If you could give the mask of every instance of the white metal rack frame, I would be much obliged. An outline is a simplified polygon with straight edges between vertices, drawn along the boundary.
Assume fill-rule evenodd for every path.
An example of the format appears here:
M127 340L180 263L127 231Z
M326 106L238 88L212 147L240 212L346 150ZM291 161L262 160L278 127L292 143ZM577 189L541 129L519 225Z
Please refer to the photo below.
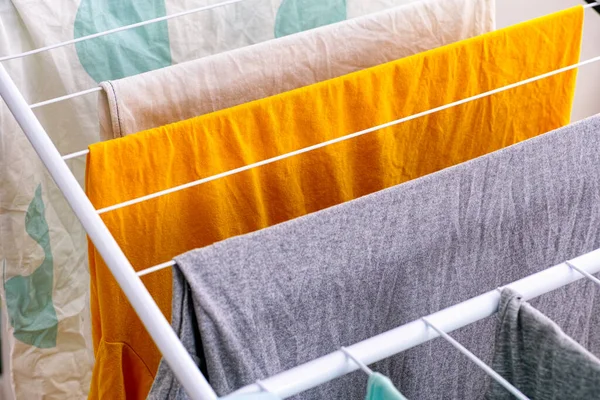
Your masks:
M2 62L96 37L203 10L236 3L243 0L230 0L225 2L143 22L11 56L0 57L0 94L71 207L127 297L172 370L190 397L195 400L215 400L217 396L189 355L138 276L173 265L170 261L137 274L98 214L109 210L96 210L66 164L64 160L86 154L86 150L62 157L31 109L86 94L97 92L96 88L31 105L27 103L4 67ZM492 291L348 347L348 351L367 365L398 353L440 336L436 328L447 333L492 315L497 311L500 295L498 291ZM237 393L258 392L266 389L282 397L289 397L360 368L343 351L339 350L330 354L241 389ZM508 285L522 294L525 299L530 299L585 277L597 281L591 274L600 272L600 253L599 249ZM115 206L111 209L122 207L263 165L423 116L599 61L600 56L516 83L385 124L243 167ZM592 2L584 7L589 8L600 5Z
M3 65L0 65L0 94L65 197L120 286L171 368L192 399L217 399L216 395L196 366L156 304L104 223L42 126L10 77Z

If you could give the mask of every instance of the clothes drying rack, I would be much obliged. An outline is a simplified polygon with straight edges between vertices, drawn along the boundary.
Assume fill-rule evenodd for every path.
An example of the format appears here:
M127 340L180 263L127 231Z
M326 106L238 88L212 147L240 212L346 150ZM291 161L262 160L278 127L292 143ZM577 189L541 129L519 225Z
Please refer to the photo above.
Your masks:
M31 109L100 91L98 87L29 105L1 62L38 53L117 32L206 10L238 3L244 0L231 0L223 2L133 24L13 55L0 57L0 94L92 241L177 378L193 400L215 400L217 396L188 353L140 279L140 276L174 265L172 260L136 273L123 252L100 217L102 213L201 184L346 140L485 97L600 61L600 56L519 82L470 97L413 115L229 171L135 199L100 210L95 209L64 160L88 154L88 149L62 157ZM498 289L486 293L386 332L242 388L234 393L254 393L266 390L283 398L294 395L401 352L438 337L442 336L474 361L479 360L446 334L497 313L501 294ZM591 275L600 272L600 248L507 285L521 294L526 301L586 277L600 286L600 280ZM519 398L526 398L513 388L509 385L503 385ZM600 7L600 1L584 5L584 8Z

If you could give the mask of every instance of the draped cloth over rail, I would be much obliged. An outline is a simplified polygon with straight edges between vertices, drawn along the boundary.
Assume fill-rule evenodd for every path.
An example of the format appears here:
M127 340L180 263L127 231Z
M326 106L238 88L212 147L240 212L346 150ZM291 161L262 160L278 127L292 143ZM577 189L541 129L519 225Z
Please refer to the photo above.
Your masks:
M97 209L348 134L576 63L579 57L583 16L583 7L575 8L286 93L115 140L90 146L86 179L88 195ZM101 215L137 271L161 263L187 251L317 211L413 179L549 131L569 123L576 73L571 71L419 119L226 178ZM90 247L91 301L96 358L91 397L144 398L150 388L160 360L160 354L94 247ZM163 312L170 318L171 300L171 270L166 270L142 278Z
M600 119L599 115L412 181L259 231L229 239L177 256L173 274L172 325L188 351L205 367L212 386L220 396L260 380L273 389L269 377L456 304L600 247L600 180L599 169ZM600 376L600 362L567 343L556 328L520 308L521 302L503 295L498 314L454 331L451 336L496 370L531 399L596 399ZM386 376L410 400L450 399L507 400L516 398L445 340L438 339L386 358L371 367ZM600 291L592 281L581 280L535 299L531 302L582 345L597 353L600 347L598 302ZM364 371L340 377L294 396L289 400L361 399L364 389ZM167 365L162 361L149 400L189 400ZM568 346L556 349L558 342Z
M216 111L336 77L492 31L495 27L495 0L423 0L357 18L204 58L122 79L100 83L104 91L99 104L99 116L102 138L106 140L123 136ZM355 1L362 4L368 1Z

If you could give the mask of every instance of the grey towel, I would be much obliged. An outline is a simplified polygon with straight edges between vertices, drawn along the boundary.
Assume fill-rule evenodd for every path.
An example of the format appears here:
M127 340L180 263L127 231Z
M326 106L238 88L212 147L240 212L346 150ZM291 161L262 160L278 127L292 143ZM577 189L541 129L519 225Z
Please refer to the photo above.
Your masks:
M499 322L496 337L496 347L492 367L524 394L532 400L587 400L600 398L600 361L593 355L564 333L561 328L540 312L521 299L517 293L509 289L503 289L499 311ZM498 383L492 382L487 396L489 400L510 400L514 397Z
M178 257L174 283L173 313L180 336L206 363L209 381L220 395L380 333L600 247L600 117L594 117L443 171L331 208L257 232L223 241ZM408 399L483 399L490 382L485 374L443 340L436 340L375 364L372 368L390 378ZM600 349L599 311L593 312L597 288L582 280L531 303L563 327L566 333L588 348ZM300 399L363 399L367 376L357 371L294 397ZM496 319L490 318L455 332L454 337L489 364L492 360ZM177 398L177 386L167 366L162 363L152 393L162 393L155 399ZM193 347L200 335L204 345ZM197 318L196 332L192 327L192 318Z

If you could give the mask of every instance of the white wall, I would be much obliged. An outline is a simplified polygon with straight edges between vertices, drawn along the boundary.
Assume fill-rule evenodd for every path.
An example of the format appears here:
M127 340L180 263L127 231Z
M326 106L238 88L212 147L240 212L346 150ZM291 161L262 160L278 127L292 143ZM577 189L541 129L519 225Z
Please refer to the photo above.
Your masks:
M497 14L497 28L500 28L557 11L580 4L585 4L584 0L496 0ZM595 114L600 112L600 61L583 67L579 70L576 93L572 116L572 120L575 121ZM592 9L585 9L585 17L583 41L581 59L585 60L600 55L600 14Z

